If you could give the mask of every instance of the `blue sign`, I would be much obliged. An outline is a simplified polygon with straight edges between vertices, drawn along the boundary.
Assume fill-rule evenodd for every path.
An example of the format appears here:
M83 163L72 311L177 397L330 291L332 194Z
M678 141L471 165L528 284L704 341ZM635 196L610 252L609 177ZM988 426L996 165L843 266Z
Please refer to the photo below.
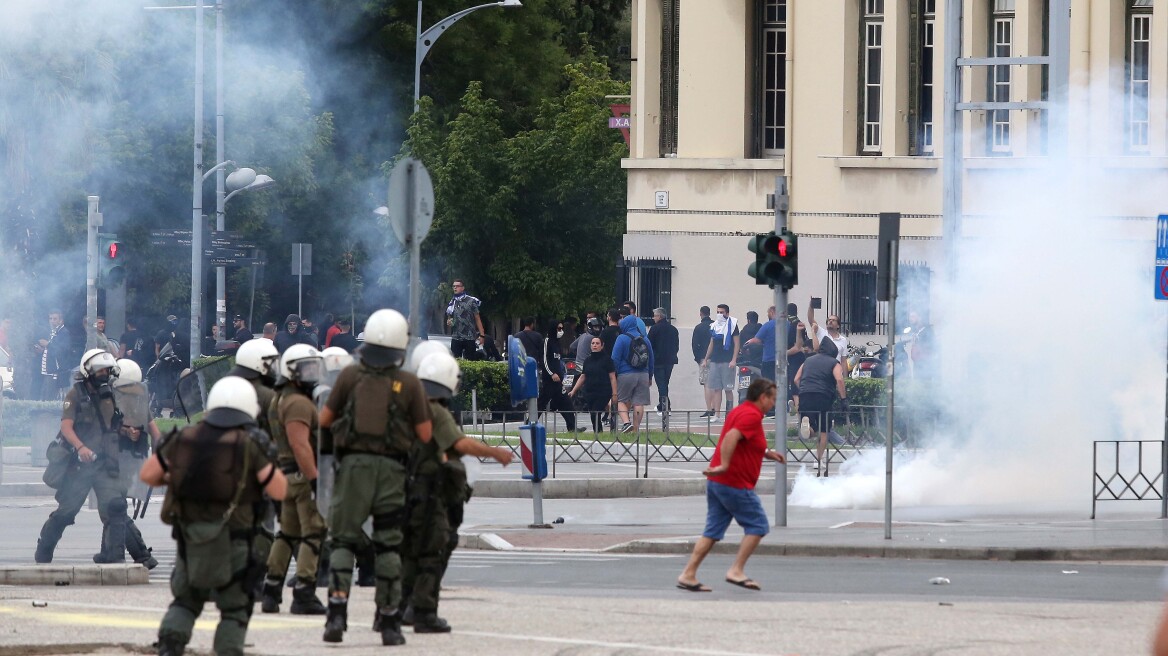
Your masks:
M507 346L511 404L516 406L529 399L538 397L538 372L535 359L527 356L521 342L515 336L508 336L508 348Z
M1155 300L1168 300L1168 266L1156 266L1154 286L1155 286Z
M1156 258L1157 264L1163 264L1168 265L1168 214L1160 214L1157 219L1156 250Z

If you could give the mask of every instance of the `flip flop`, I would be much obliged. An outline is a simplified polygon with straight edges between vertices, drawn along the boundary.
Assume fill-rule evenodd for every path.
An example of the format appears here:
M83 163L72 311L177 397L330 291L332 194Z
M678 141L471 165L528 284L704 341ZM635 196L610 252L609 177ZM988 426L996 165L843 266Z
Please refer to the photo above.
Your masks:
M726 577L726 582L747 589L755 591L761 591L761 587L751 579L748 578L743 580L736 581Z
M699 582L694 584L686 584L678 581L676 585L677 588L692 592L712 592L711 588L705 586Z

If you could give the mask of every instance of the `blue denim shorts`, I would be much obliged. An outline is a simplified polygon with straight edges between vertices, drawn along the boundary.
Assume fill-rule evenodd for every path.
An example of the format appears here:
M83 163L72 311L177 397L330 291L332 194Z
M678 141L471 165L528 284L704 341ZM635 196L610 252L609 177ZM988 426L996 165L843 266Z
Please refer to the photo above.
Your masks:
M707 481L707 522L702 536L718 541L722 540L732 519L737 521L747 535L766 536L769 532L769 521L758 496L753 490L730 487L713 481Z

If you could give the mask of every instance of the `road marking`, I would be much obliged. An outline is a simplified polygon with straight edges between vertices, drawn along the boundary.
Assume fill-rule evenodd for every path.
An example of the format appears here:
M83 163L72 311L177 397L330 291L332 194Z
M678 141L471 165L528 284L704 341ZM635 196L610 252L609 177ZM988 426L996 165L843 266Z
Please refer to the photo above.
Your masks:
M681 654L696 654L712 656L755 656L754 652L735 652L716 650L685 648L674 646L660 646L635 643L613 642L528 635L458 630L459 635L465 635L504 640L513 640L537 642L575 646L590 646L608 649L625 649L637 652L661 652Z
M51 610L22 605L28 600L21 600L21 605L0 602L0 614L32 619L50 624L140 629L157 627L161 616L166 612L165 608L125 606L58 601L48 601L52 608L62 607L76 610ZM272 616L252 616L248 630L279 630L307 626L316 626L321 623L318 617ZM204 631L215 631L219 620L217 612L197 621L195 628ZM114 613L152 614L157 618L131 617L120 616ZM205 608L214 609L214 604L209 601ZM87 612L91 609L104 612Z

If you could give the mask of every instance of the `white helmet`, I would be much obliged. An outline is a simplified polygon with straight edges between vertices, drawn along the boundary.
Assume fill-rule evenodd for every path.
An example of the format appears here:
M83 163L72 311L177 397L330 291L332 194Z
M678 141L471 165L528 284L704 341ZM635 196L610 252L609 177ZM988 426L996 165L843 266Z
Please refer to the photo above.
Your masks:
M333 346L325 349L320 354L323 359L325 370L330 373L338 372L346 367L353 362L354 358L349 352L340 347Z
M416 343L411 349L406 361L404 369L410 372L417 373L422 362L426 360L428 356L435 354L452 354L446 346L439 342L431 340L426 340Z
M323 378L323 363L320 352L309 344L297 343L289 347L284 353L280 362L280 372L282 377L293 382L301 383L314 384Z
M142 372L140 366L134 361L127 358L116 360L116 363L119 371L117 381L114 386L119 387L135 383L142 383Z
M223 427L237 426L255 420L260 410L255 389L247 380L236 376L225 376L215 383L209 392L206 404L206 420L213 425ZM246 418L236 413L242 413Z
M80 369L84 376L93 376L103 369L110 369L110 377L118 377L117 361L109 352L103 349L90 349L81 357Z
M418 378L422 380L429 396L440 398L448 398L457 392L461 376L460 367L456 359L450 353L434 353L424 358L419 366L417 373Z
M364 332L366 345L372 345L403 350L407 349L409 334L408 323L405 317L398 311L391 309L381 309L373 313L367 321Z
M247 341L240 345L235 356L236 365L250 370L265 376L273 376L272 365L280 356L272 340L264 338L256 338Z

